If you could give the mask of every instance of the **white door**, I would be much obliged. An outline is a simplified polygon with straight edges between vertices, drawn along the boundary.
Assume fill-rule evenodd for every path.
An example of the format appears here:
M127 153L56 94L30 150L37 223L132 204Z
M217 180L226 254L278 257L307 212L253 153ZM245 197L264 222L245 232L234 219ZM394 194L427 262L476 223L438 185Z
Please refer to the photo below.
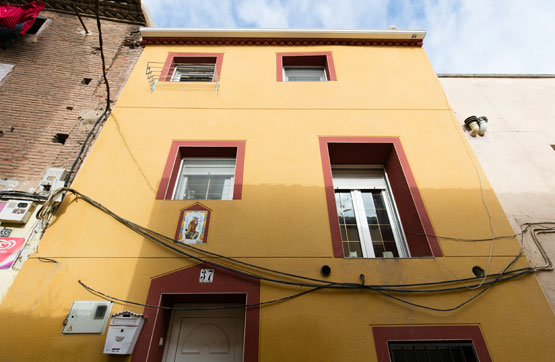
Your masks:
M196 311L173 311L167 338L163 362L243 362L244 320L245 316L244 309L222 309L220 310ZM184 308L199 307L212 307L214 304L194 305L187 304L175 306Z

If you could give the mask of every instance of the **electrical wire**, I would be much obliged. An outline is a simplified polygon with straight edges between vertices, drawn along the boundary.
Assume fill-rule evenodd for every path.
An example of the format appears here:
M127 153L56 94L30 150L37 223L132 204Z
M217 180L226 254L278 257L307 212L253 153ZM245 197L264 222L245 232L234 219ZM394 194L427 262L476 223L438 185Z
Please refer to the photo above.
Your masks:
M262 302L245 304L220 306L206 307L190 307L186 308L180 307L174 307L159 305L150 305L127 300L122 299L111 296L96 290L88 286L79 279L78 283L91 293L104 298L108 300L136 306L141 306L146 308L150 308L170 310L188 311L211 310L234 309L240 309L257 307L280 303L316 291L325 287L317 287L281 298Z
M49 198L46 196L40 195L36 193L31 193L20 191L0 191L0 198L12 198L23 199L27 201L34 201L43 202L47 200Z
M520 233L510 235L496 236L494 238L490 237L486 238L467 238L455 237L439 236L434 234L422 233L407 233L405 234L412 235L434 237L440 239L459 241L472 242L477 242L490 241L493 239L497 240L500 239L508 239L520 236L522 234Z
M103 78L104 80L106 91L106 104L105 108L103 112L98 118L84 140L79 152L76 158L73 163L71 168L66 177L65 182L65 186L69 185L72 175L77 165L82 159L83 154L88 146L90 138L94 136L96 129L100 124L102 119L107 115L110 110L110 90L109 83L107 77L102 35L101 25L99 13L99 0L95 0L95 13L98 32L98 37L100 53L102 65Z
M438 285L458 282L464 280L450 280L446 281L387 286L383 285L369 285L354 283L343 283L322 281L326 284L303 283L277 279L254 274L219 263L208 260L186 252L157 238L151 234L160 234L133 223L112 212L101 204L73 189L67 188L61 188L53 193L38 217L47 217L49 211L43 210L55 210L47 205L52 204L52 200L58 193L69 192L104 212L141 235L164 246L169 249L199 262L229 271L246 277L253 278L263 281L293 286L310 287L316 289L368 289L379 293L384 296L415 307L441 312L452 311L460 308L478 297L495 284L543 269L539 268L523 268L511 271L509 269L522 254L522 250L505 268L501 273L484 276L486 278L496 278L487 282L483 281L478 286L485 286L482 290L456 306L449 308L436 308L418 304L396 296L390 293L416 293L449 292L466 289L470 286L464 286L429 289L405 289L405 287L416 287L428 285ZM250 267L255 268L296 278L318 280L302 276L273 270L242 262L232 258L221 256L229 261L247 264ZM468 280L482 279L481 277L463 279ZM204 252L203 250L194 248L195 251ZM469 287L477 287L476 283ZM169 240L176 241L167 237L163 237ZM188 245L178 244L184 247ZM220 254L210 253L216 256Z

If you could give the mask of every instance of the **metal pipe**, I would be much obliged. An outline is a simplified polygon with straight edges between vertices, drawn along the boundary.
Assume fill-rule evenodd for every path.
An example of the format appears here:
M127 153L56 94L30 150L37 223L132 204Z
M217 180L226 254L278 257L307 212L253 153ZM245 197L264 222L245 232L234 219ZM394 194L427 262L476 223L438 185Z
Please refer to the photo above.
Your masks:
M89 32L84 23L82 19L73 2L71 2L72 7L81 24L84 29L86 34L89 34Z

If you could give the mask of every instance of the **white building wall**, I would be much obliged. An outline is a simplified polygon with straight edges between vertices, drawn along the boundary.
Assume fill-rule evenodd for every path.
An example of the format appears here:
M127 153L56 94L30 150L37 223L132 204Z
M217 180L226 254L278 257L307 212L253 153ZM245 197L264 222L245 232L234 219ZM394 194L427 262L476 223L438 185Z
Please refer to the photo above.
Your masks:
M472 137L465 131L467 138L498 197L516 233L520 232L522 224L528 222L555 222L555 147L555 92L555 77L514 76L498 77L470 76L463 77L447 76L440 76L440 81L458 120L462 127L466 118L472 115L489 117L488 130L484 137ZM536 275L553 309L555 310L555 272L540 272ZM525 239L525 252L532 265L541 265L543 261L531 238L528 234ZM540 240L551 259L555 261L555 233L541 235Z

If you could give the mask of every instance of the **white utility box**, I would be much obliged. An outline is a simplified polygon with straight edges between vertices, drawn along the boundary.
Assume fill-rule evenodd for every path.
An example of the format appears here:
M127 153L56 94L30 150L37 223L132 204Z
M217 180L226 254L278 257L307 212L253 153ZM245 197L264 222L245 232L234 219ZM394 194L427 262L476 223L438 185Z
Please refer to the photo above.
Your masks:
M32 201L22 200L10 200L6 202L1 202L0 209L0 222L13 223L24 224L28 221L34 210L35 206Z
M86 333L101 334L104 332L112 307L113 303L106 301L74 301L70 311L64 323L63 334L73 334Z
M40 183L41 192L49 194L54 191L65 186L65 179L67 175L67 171L63 168L49 168L44 175ZM58 194L54 199L55 202L61 202L62 198L62 194Z
M141 330L143 326L145 318L142 314L138 314L128 311L124 311L112 315L106 339L104 350L104 354L131 354L134 348Z

